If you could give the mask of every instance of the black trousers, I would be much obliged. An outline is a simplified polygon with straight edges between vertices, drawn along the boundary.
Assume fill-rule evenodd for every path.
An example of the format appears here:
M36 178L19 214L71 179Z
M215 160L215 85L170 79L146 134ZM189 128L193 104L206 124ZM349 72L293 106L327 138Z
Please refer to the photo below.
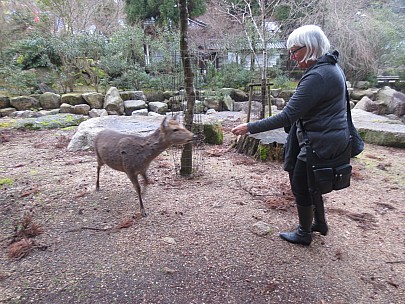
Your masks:
M291 188L296 200L297 205L304 206L310 206L313 204L311 195L309 190L308 179L312 177L308 176L308 175L306 162L297 159L293 172L290 172L290 178Z

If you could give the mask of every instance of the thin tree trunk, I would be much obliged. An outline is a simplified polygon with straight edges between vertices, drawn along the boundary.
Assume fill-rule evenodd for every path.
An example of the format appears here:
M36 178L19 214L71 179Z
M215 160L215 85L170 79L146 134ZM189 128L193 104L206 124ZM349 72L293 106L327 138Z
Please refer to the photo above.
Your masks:
M184 126L191 131L193 121L195 100L194 75L192 70L191 59L188 47L188 10L187 6L188 2L187 0L179 0L178 3L180 14L180 51L184 75L184 82L186 93L187 105L185 111ZM192 143L187 143L182 152L180 174L183 175L192 175Z
M262 12L261 11L262 19L262 36L263 42L262 40L263 46L263 64L261 84L262 106L261 118L265 118L265 109L267 102L268 104L267 87L267 62L268 58L267 47L266 23L265 0L262 0L261 8ZM271 107L269 104L269 116L271 116Z

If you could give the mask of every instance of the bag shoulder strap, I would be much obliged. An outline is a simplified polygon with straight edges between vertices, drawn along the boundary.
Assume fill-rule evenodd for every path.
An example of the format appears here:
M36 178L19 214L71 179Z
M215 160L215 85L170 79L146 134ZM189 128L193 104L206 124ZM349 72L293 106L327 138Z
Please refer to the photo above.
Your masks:
M352 122L351 110L350 105L350 98L346 82L345 80L346 99L347 103L347 119L348 123Z
M303 137L305 141L305 145L310 145L310 141L308 136L304 128L303 123L301 117L299 120L300 127L303 135Z

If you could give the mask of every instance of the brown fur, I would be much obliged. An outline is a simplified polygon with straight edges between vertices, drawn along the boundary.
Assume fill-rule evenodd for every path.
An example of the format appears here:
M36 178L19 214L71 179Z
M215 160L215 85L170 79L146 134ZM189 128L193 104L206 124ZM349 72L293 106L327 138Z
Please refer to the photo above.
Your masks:
M160 128L150 135L145 137L120 133L112 130L107 129L100 132L95 139L95 149L98 163L97 172L96 190L99 191L99 177L101 166L106 165L118 171L125 172L131 181L138 195L140 206L140 210L143 217L147 216L143 206L140 187L137 175L141 175L145 181L145 186L148 182L146 172L152 160L169 147L174 144L183 144L191 141L193 137L193 133L184 128L177 120L176 117L168 120L166 116L162 122Z

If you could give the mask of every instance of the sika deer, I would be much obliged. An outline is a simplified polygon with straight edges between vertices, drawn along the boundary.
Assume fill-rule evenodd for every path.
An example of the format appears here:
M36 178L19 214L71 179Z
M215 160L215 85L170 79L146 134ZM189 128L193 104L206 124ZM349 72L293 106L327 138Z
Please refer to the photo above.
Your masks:
M118 171L125 172L131 181L137 193L140 205L140 210L143 217L147 216L143 205L140 185L138 179L138 175L142 176L145 182L145 186L149 183L146 172L152 160L173 144L183 144L191 141L194 134L185 128L177 121L176 116L169 120L165 117L160 126L155 132L145 137L120 133L112 130L107 129L100 132L95 139L95 149L98 163L97 172L96 191L99 191L99 177L101 166L106 165Z

